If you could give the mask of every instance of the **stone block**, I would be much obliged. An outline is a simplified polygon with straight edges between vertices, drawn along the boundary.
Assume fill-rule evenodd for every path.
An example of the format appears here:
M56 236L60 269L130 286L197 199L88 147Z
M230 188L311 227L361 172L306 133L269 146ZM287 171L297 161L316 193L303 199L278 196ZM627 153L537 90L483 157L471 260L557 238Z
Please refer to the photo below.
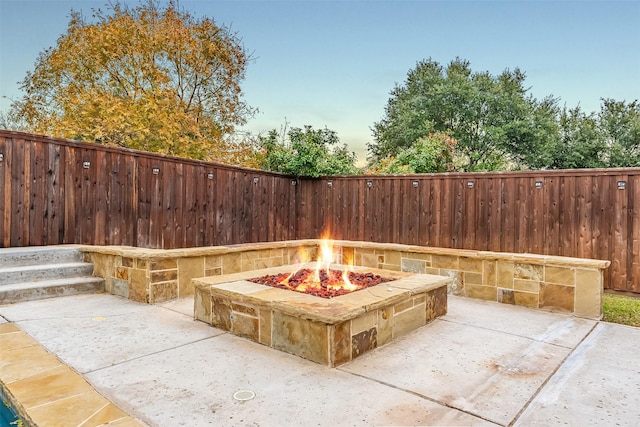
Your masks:
M283 248L273 248L269 250L268 255L269 258L278 258L283 259L284 253L284 252Z
M127 267L132 268L134 265L133 259L132 258L124 257L121 260L121 264L123 267Z
M233 316L231 318L231 332L236 335L248 338L254 341L259 342L259 322L258 318L244 315L244 314L233 312Z
M507 261L497 261L497 286L504 288L512 289L514 280L515 266L513 262Z
M516 279L533 280L540 281L544 280L544 269L542 265L538 265L523 263L514 263L514 278Z
M150 284L149 291L149 303L153 304L172 300L177 298L178 290L177 280L173 280L168 282L154 283Z
M222 273L227 274L236 273L241 271L241 258L239 253L230 253L222 255Z
M461 271L478 273L482 273L483 269L483 261L480 259L465 257L459 257L459 268Z
M575 288L571 286L558 285L549 283L542 283L540 286L539 301L539 308L543 308L573 313L574 309Z
M120 296L128 299L129 295L129 284L128 280L119 279L114 277L111 282L111 288L112 286L111 293L114 295Z
M426 322L430 322L438 317L446 315L448 306L447 301L448 295L447 291L447 287L443 286L432 290L427 293L425 301L426 315Z
M255 270L255 260L241 260L240 263L240 271L242 272Z
M413 302L413 298L409 298L399 303L394 305L393 310L394 315L396 315L414 306Z
M454 295L464 295L464 280L463 275L460 271L441 269L439 275L451 278L452 280L451 284L448 285L448 292Z
M426 294L422 294L414 297L413 300L414 305L416 305L427 302L426 301Z
M128 281L129 277L129 268L125 267L116 267L115 276L116 279L121 279L127 281Z
M427 253L407 252L403 252L402 254L401 252L401 257L405 258L409 258L419 260L423 260L426 262L427 266L430 266L432 262L432 255Z
M135 268L141 269L145 269L145 270L149 269L149 261L145 259L142 259L136 258L135 263Z
M260 334L259 338L259 342L267 346L271 346L272 316L271 310L262 307L259 311L259 330Z
M423 260L410 259L406 258L402 258L401 263L401 271L405 272L425 274L426 272L426 262Z
M178 269L177 276L178 274L178 294L180 297L190 295L194 293L192 279L202 277L205 275L204 266L204 257L190 257L188 258L179 258L177 263Z
M222 273L221 267L214 267L216 268L206 269L205 270L205 276L214 276L221 275Z
M275 310L272 314L272 347L278 350L297 355L315 362L327 365L329 364L328 353L328 327L321 323L287 315Z
M211 325L227 331L231 331L231 326L232 304L230 299L218 296L211 296Z
M575 269L567 267L560 267L546 266L544 270L544 281L548 283L561 284L561 285L574 286L575 284Z
M379 267L379 268L392 271L402 271L400 265L392 264L381 264Z
M384 252L385 256L385 264L390 265L395 265L399 267L401 264L401 253L397 251L392 251L388 250Z
M477 273L469 272L465 271L464 274L465 289L467 288L469 284L482 285L483 283L483 274L481 273Z
M515 290L534 293L538 293L539 291L540 282L535 280L528 280L514 279L513 284L513 289Z
M484 260L483 263L483 280L482 284L488 286L496 286L496 280L497 276L496 271L497 268L496 261L488 261Z
M511 289L498 288L498 302L509 304L524 306L532 308L537 308L538 304L538 294L525 292L515 291Z
M377 330L375 327L368 330L359 333L352 336L351 343L351 350L352 348L351 358L354 359L364 353L374 349L377 347Z
M378 320L377 318L378 316L376 311L371 311L351 320L351 334L356 334L369 329L376 326Z
M590 270L576 269L575 274L575 304L574 313L577 315L597 319L602 319L603 285L602 272L598 270Z
M344 247L341 248L342 263L345 264L349 265L354 263L355 261L354 256L355 252L354 248Z
M252 262L259 258L268 256L268 252L252 250L253 251L245 251L240 253L240 257L241 261L248 261Z
M201 288L196 288L194 294L194 315L195 319L211 324L211 298L209 290Z
M395 339L410 332L417 328L426 324L426 304L420 304L393 316L394 321L393 330L393 339Z
M222 257L219 255L214 255L212 256L205 256L205 269L210 269L222 267Z
M152 283L165 282L175 280L177 280L178 274L177 269L172 269L174 270L170 270L152 271L150 273L150 282Z
M303 246L305 247L293 248L289 248L289 264L293 264L303 262L315 261L318 257L318 248L315 246Z
M391 341L393 337L393 311L391 307L388 307L383 309L377 310L378 324L378 330L377 337L378 345L383 345Z
M149 303L149 281L147 277L147 271L138 269L132 269L130 273L130 278L129 299L138 302Z
M232 309L234 313L240 313L249 316L256 317L258 316L258 312L259 310L257 308L250 305L241 304L236 302L232 302Z
M352 356L351 343L351 333L350 322L348 321L331 327L331 349L332 347L331 356L331 366L337 366L350 361Z
M370 251L372 252L358 250L358 255L356 255L357 258L360 257L360 265L373 268L378 268L378 260L377 256L374 251Z
M177 263L175 259L167 258L166 259L162 259L152 260L150 264L150 270L161 270L176 269L177 267Z
M465 283L465 290L467 297L484 300L493 301L497 301L497 288L492 286L487 286Z
M445 269L452 270L459 270L459 264L458 259L460 258L456 256L442 255L432 255L432 261L431 266L435 268Z
M282 266L283 264L283 258L281 257L275 257L271 258L261 258L257 259L254 261L254 265L255 269L259 269L275 267Z

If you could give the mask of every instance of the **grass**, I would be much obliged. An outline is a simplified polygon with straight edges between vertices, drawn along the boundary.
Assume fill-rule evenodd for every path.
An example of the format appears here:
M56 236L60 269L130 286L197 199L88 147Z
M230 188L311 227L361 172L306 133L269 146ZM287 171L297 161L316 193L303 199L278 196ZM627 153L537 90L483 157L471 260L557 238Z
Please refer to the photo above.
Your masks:
M622 324L636 327L640 327L640 298L606 293L604 293L603 308L604 315L603 320L609 322Z

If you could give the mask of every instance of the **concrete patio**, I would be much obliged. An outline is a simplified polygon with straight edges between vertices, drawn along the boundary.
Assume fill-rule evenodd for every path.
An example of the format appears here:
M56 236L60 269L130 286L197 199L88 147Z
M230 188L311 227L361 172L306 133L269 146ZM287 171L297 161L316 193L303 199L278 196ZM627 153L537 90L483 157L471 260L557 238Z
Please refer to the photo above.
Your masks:
M106 294L84 294L0 306L0 323L13 323L89 382L97 391L135 419L150 426L396 426L419 425L593 425L637 425L640 413L637 397L640 392L640 329L509 305L450 296L448 315L335 369L330 368L260 345L193 320L193 301L191 297L151 306ZM234 399L235 391L252 390L256 397L245 402ZM6 352L0 352L0 378L6 383ZM49 425L61 425L52 418Z

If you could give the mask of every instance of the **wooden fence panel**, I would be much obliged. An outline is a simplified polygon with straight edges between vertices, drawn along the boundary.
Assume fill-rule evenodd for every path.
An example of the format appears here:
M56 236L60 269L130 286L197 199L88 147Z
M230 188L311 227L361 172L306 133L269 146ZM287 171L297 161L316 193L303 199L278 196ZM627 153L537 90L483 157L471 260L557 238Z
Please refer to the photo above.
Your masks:
M640 168L587 170L397 176L366 176L298 179L278 174L174 158L116 148L0 130L0 247L76 243L168 248L218 245L318 237L327 227L335 238L509 252L525 252L612 260L612 265L605 273L606 288L640 293Z

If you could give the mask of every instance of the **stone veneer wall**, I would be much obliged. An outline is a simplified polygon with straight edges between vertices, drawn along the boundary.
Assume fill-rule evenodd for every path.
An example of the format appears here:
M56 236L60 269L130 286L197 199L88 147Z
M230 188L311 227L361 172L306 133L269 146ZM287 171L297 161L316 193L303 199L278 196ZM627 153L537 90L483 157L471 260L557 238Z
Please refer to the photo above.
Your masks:
M603 271L610 265L608 261L527 254L518 254L435 248L395 244L343 241L334 241L334 248L338 253L337 263L352 261L356 265L398 271L433 274L451 277L453 281L449 292L456 295L542 309L566 312L579 316L598 319L602 317ZM104 278L106 291L138 302L157 303L193 294L191 279L202 277L242 272L291 264L304 260L315 259L320 240L307 240L168 250L146 249L127 247L81 246L87 260L94 263L94 275Z

